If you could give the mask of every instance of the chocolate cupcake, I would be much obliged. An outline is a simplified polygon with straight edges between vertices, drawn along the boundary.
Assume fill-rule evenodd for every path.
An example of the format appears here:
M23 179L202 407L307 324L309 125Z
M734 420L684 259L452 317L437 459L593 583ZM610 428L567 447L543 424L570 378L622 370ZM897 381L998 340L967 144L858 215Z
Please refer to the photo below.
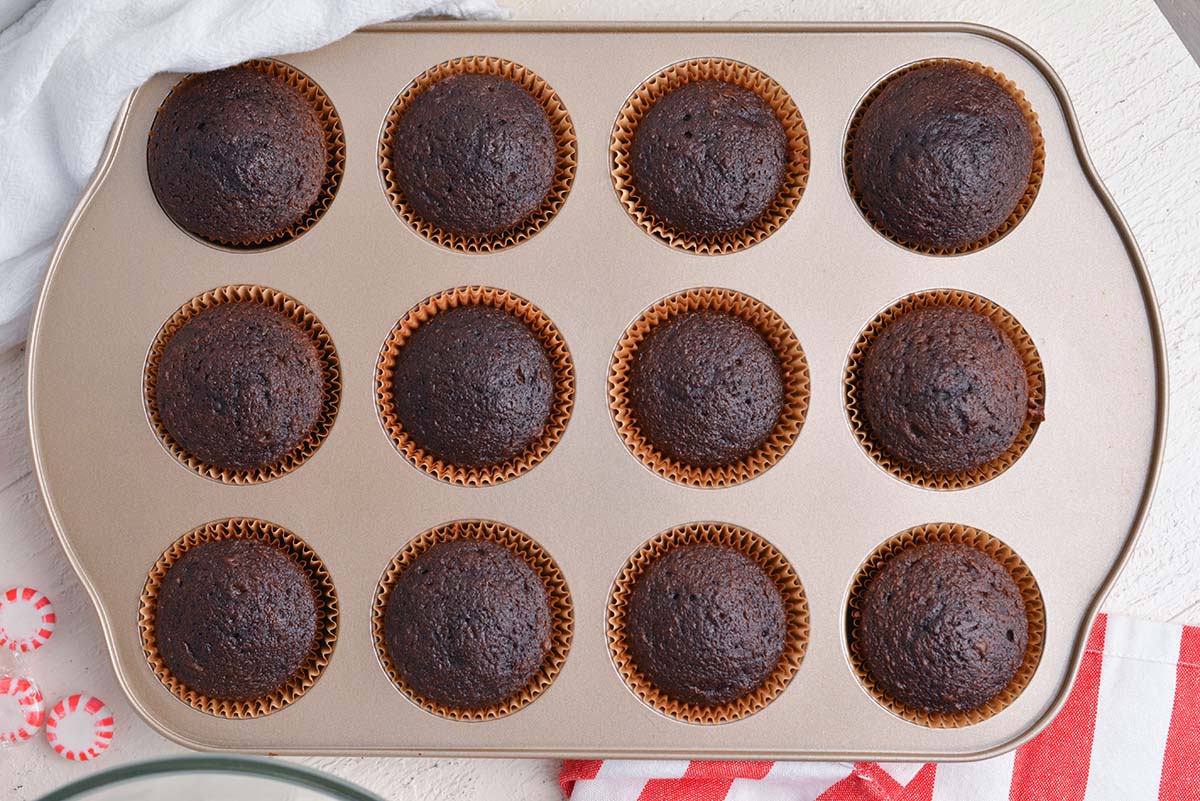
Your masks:
M888 79L879 93L867 102L853 129L848 155L851 187L873 223L905 244L941 252L965 249L984 241L1012 217L1029 190L1040 135L1034 131L1030 115L1010 89L982 69L966 63L939 61L919 65Z
M493 541L462 538L437 543L410 563L390 589L383 617L383 637L392 666L417 696L457 710L479 710L499 705L524 689L541 670L552 645L552 604L542 579L517 553Z
M954 713L976 709L993 699L1007 687L1025 661L1030 629L1022 594L1009 572L991 556L969 545L950 542L931 542L910 546L888 560L866 589L858 628L859 650L869 673L880 689L902 703L925 712Z
M543 105L520 84L503 76L478 73L457 73L441 79L414 97L396 125L387 159L395 184L414 211L429 223L461 236L488 236L515 228L542 207L555 181L558 156L555 134Z
M788 135L772 107L755 92L726 81L700 80L688 82L655 101L635 128L630 149L630 172L633 185L649 212L680 231L697 237L731 233L754 223L778 197L785 180L790 159Z
M296 675L314 647L319 622L314 588L304 569L280 549L260 541L234 538L203 542L188 549L168 570L158 589L154 628L159 658L172 676L189 689L215 700L236 701L261 697L278 691Z
M1040 420L1042 411L1031 399L1027 369L1012 339L987 316L961 306L939 305L911 309L885 325L866 351L860 379L860 403L875 443L891 456L908 465L936 474L976 469L1009 450L1030 415Z
M784 406L785 390L780 361L772 347L754 326L735 314L706 309L688 311L652 328L637 349L630 374L630 403L634 419L643 436L662 453L689 466L704 467L732 464L758 450L775 428Z
M541 438L549 420L555 395L554 372L544 344L528 325L506 310L474 303L448 309L417 326L396 353L392 377L392 406L398 422L415 443L429 454L460 467L483 467L496 465L516 457Z
M755 561L732 547L707 542L676 546L654 560L634 584L628 603L626 638L634 666L656 688L675 702L705 706L725 704L753 693L775 672L788 639L787 613L778 587Z
M311 336L290 318L271 307L255 302L226 302L205 309L183 323L163 347L154 390L159 421L170 438L188 454L220 470L251 470L277 463L308 437L320 419L325 388L321 357Z
M305 219L322 194L330 157L322 119L312 102L281 77L245 66L190 76L169 95L152 124L148 146L148 173L153 192L166 213L182 228L202 238L235 245L253 245L277 236Z

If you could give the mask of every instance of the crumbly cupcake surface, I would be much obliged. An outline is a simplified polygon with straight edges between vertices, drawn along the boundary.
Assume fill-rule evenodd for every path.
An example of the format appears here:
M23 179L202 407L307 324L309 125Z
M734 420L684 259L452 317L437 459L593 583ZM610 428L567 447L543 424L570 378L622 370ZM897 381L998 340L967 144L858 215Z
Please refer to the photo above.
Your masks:
M514 228L542 206L553 185L557 167L557 144L544 107L524 88L508 78L493 75L460 73L443 78L415 97L397 123L390 156L398 185L410 206L425 220L457 236L489 236Z
M775 671L787 641L787 620L783 599L777 586L756 562L729 546L700 543L674 547L652 562L632 587L627 614L628 649L635 667L657 689L676 702L712 706L734 701L756 691Z
M399 575L389 594L383 617L384 638L392 664L417 695L456 710L479 710L498 706L522 690L540 670L551 647L552 615L550 600L542 579L518 554L495 542L462 538L439 543L420 555Z
M709 310L687 311L653 328L637 348L630 376L631 404L635 420L644 437L662 453L689 466L708 467L732 464L756 451L774 430L784 405L784 387L781 364L772 347L752 324L733 314Z
M229 539L201 543L188 549L167 571L157 594L154 631L160 657L171 674L190 689L214 699L234 701L259 698L279 690L296 674L312 650L317 632L317 606L312 585L303 568L277 547L253 540Z
M1028 621L1021 591L1005 568L989 555L966 544L937 542L911 546L890 559L870 583L865 594L858 634L865 666L881 688L898 701L926 712L951 713L971 710L987 703L1006 687L1022 666L1028 641Z
M857 126L850 151L852 186L881 228L907 242L934 249L967 247L986 238L1012 215L1027 190L1033 167L1034 139L1029 121L1012 93L994 79L968 66L954 63L935 63L917 67L892 79L868 105Z
M777 197L784 182L789 158L787 137L782 124L765 100L753 91L717 79L690 82L655 101L635 129L630 151L631 179L649 212L681 231L693 235L717 235L737 231L755 222Z
M905 463L937 474L978 468L1005 452L1014 442L1028 416L1042 413L1031 406L1027 369L1012 340L989 317L959 306L935 306L909 310L886 325L871 344L863 361L861 377L861 404L876 445Z
M156 380L156 401L162 426L181 449L205 463L224 470L250 470L272 465L301 444L313 431L320 416L324 394L324 379L321 359L311 336L290 318L272 308L253 302L233 302L214 305L186 321L171 337L163 349Z
M148 150L148 167L151 186L161 206L181 227L203 238L237 244L252 244L280 234L303 219L322 193L328 160L326 136L320 116L309 100L282 79L244 66L194 75L168 98L152 125Z
M393 405L397 419L416 444L430 454L459 467L491 467L517 456L542 436L551 413L554 396L554 372L542 340L521 320L502 309L479 305L465 305L440 312L416 328L396 353L393 377Z

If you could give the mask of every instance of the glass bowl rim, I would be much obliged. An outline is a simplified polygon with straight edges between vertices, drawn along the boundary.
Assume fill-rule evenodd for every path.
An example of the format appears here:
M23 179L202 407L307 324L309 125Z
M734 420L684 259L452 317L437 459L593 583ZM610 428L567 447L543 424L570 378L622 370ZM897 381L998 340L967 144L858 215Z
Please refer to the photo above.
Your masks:
M305 767L270 759L228 755L186 755L139 761L120 766L71 782L40 797L37 801L72 801L86 797L89 792L149 777L193 773L203 773L250 776L269 779L322 792L339 801L383 801L380 797L339 778Z

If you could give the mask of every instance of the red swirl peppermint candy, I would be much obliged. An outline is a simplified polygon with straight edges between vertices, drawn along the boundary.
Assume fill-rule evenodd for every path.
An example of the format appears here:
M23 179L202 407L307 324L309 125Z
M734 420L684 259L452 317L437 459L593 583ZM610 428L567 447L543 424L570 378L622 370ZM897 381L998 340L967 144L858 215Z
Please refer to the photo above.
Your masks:
M33 737L41 727L46 717L42 694L32 680L24 676L0 675L0 746L22 743Z
M60 700L49 713L46 723L46 739L56 753L66 759L74 761L86 761L97 757L110 746L115 728L112 713L104 702L92 695L76 694Z
M49 598L43 593L28 587L13 587L0 595L0 644L16 652L28 652L40 647L52 636L56 623L56 617Z

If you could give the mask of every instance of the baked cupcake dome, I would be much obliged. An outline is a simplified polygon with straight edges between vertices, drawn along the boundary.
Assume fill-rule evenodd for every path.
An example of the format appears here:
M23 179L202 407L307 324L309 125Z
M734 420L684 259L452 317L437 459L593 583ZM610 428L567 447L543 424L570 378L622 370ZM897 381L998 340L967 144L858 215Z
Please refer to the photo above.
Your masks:
M667 456L690 466L709 467L734 463L756 451L774 431L784 405L784 385L779 357L756 327L735 314L702 309L683 313L653 328L639 346L630 373L630 397L634 420L647 440Z
M422 553L401 573L389 593L383 619L383 634L392 666L418 696L457 710L477 710L497 706L522 690L539 672L551 648L552 626L551 602L542 579L521 557L504 546L490 541L462 538L439 543Z
M969 545L949 542L931 542L911 546L890 559L866 588L858 633L861 654L868 672L883 691L902 703L927 712L952 713L976 709L1000 694L1021 668L1028 643L1029 624L1021 592L1008 571L991 556Z
M312 650L317 634L317 608L313 587L304 569L280 549L263 542L237 538L203 542L188 549L168 570L158 590L154 628L159 657L172 675L190 689L214 699L234 701L263 697L280 689L299 671Z
M484 467L497 465L518 455L541 437L549 420L554 399L554 371L544 345L526 323L503 309L471 303L442 311L417 327L397 352L393 369L392 406L401 426L421 449L458 467Z
M1035 138L1028 116L1011 92L994 78L964 63L939 61L917 66L890 79L861 113L849 151L851 187L877 226L906 244L936 250L962 249L984 241L1012 216L1029 187L1034 162Z
M637 580L630 594L627 616L627 647L635 667L656 688L675 702L711 706L728 703L756 691L775 671L787 642L787 616L779 588L755 561L732 547L707 542L677 546L656 559Z
M678 230L697 236L724 234L742 229L757 220L778 196L784 182L789 161L788 138L782 124L766 101L753 91L718 79L691 81L655 101L635 129L630 149L630 168L633 185L650 212Z
M268 306L249 301L222 303L204 310L185 322L165 344L158 368L155 392L159 418L165 431L184 451L212 467L229 470L250 470L273 464L297 447L314 429L323 409L324 381L321 358L311 336L290 318Z
M318 111L298 90L280 78L247 66L193 75L169 95L152 126L148 146L148 169L151 186L162 208L179 226L200 237L224 243L250 245L281 234L304 218L322 194L329 158L326 136Z
M1023 361L1010 337L985 315L957 306L947 305L911 309L887 324L871 344L863 360L860 397L864 416L878 446L890 455L911 466L937 474L978 468L1010 449L1029 415L1041 416L1041 410L1031 405L1028 375Z
M498 234L515 227L539 210L553 187L557 168L557 142L545 109L524 87L506 77L479 73L458 73L441 79L415 97L396 125L389 158L398 187L417 214L432 224L459 236L484 236Z

